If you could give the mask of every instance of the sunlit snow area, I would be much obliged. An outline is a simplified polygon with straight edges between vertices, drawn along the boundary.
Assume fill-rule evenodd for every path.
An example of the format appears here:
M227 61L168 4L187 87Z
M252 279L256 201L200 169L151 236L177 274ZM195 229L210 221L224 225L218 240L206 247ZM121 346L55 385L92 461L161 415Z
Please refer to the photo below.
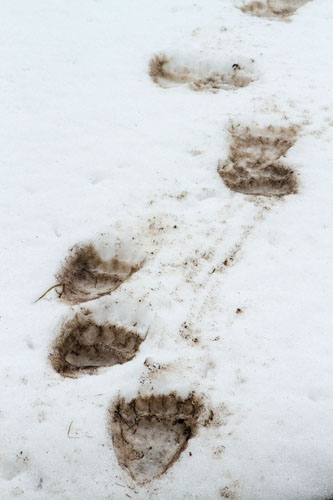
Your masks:
M29 0L2 0L1 5L0 55L1 293L0 499L49 500L333 500L333 494L333 93L333 0Z

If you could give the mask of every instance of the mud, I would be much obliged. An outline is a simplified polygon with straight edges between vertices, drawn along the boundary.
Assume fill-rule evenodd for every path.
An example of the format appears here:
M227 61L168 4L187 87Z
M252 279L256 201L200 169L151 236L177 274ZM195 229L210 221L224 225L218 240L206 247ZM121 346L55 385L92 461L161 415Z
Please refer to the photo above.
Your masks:
M283 196L297 192L297 179L292 169L279 161L295 143L297 136L297 131L294 127L286 128L275 128L270 126L266 128L252 131L248 128L234 127L230 130L232 140L227 161L218 163L218 171L226 186L232 190L246 194L268 196Z
M268 0L266 1L251 1L241 8L242 12L260 17L281 17L279 18L287 17L295 13L297 9L312 0Z
M175 85L188 84L191 89L195 91L207 91L215 93L220 90L231 90L247 86L254 80L253 75L247 71L237 63L232 64L228 70L223 73L209 72L208 76L203 76L194 68L186 67L178 68L172 64L170 59L164 54L159 54L152 58L149 65L149 74L154 82L163 88L167 88Z
M199 418L203 411L203 403L193 394L184 399L172 393L172 394L137 398L127 403L124 399L120 399L110 408L110 429L117 458L120 464L130 475L135 481L141 484L148 482L164 474L178 459L187 446L189 439L195 435L199 426Z
M132 265L121 261L116 257L106 261L102 259L92 243L85 245L76 245L71 251L63 266L56 276L57 280L63 287L63 291L61 295L61 299L70 304L77 304L98 298L111 292L117 288L141 267L137 265Z
M111 366L117 364L122 364L133 359L144 339L134 331L127 330L127 329L110 324L99 325L82 315L78 315L63 325L60 334L54 343L50 358L53 368L60 374L65 377L74 377L84 373L93 373L100 367Z

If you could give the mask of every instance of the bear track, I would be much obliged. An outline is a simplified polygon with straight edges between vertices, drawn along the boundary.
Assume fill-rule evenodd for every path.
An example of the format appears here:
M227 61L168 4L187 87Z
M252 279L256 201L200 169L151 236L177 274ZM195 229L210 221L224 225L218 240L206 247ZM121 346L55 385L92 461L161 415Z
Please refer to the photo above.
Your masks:
M221 90L236 90L234 89L245 87L255 80L254 75L235 62L228 70L222 73L209 71L206 76L201 75L195 68L185 67L178 67L173 65L171 60L166 54L158 54L152 58L149 64L149 74L153 81L161 87L166 88L176 85L188 84L190 89L196 91L207 91L215 93Z
M144 338L133 331L111 324L98 325L93 320L77 314L73 319L64 324L60 334L54 342L52 353L50 355L50 360L53 367L58 373L65 377L75 377L80 374L85 373L93 373L100 367L112 366L116 364L122 364L127 362L134 358Z
M299 7L300 7L312 0L267 0L265 1L252 1L241 7L241 11L248 14L260 17L275 17L284 18L289 16L295 13Z
M297 135L296 128L290 127L275 128L271 126L261 129L252 131L248 128L242 128L238 126L231 128L230 132L232 140L227 161L218 163L218 171L226 186L233 191L251 195L274 196L283 196L297 192L297 179L292 169L284 165L280 160L295 143Z
M62 300L73 305L98 298L102 296L110 293L118 287L141 267L138 265L132 265L121 261L116 256L109 260L103 260L92 243L84 245L76 245L71 251L63 266L56 276L58 281L63 287L63 291L61 295Z
M190 438L196 434L199 426L199 418L202 414L204 408L202 403L193 393L184 399L173 393L166 395L139 397L127 403L122 397L110 409L110 430L118 462L130 475L137 482L142 484L157 478L166 472L177 460L186 447Z

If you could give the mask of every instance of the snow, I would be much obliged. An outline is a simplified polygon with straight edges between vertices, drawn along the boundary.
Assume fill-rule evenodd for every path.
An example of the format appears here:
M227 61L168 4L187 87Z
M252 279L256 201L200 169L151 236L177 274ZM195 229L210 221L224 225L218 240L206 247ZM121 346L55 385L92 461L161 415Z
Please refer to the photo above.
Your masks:
M1 120L1 210L2 258L0 264L2 280L1 307L0 491L2 499L111 500L126 498L167 500L232 498L242 500L327 500L333 496L333 405L332 272L333 154L331 149L333 118L332 74L333 6L331 0L312 0L284 20L245 15L232 0L182 0L154 1L60 0L53 2L3 1L0 38ZM118 463L108 427L108 409L119 396L128 400L140 396L175 392L184 398L194 390L216 414L215 423L199 429L177 461L160 478L140 487ZM255 197L229 191L216 171L218 161L228 158L230 124L254 128L299 126L298 139L283 161L294 168L299 182L298 193L280 198ZM141 336L146 336L133 360L74 378L65 378L54 371L48 357L62 324L87 308L99 323L107 320L125 327L136 324ZM110 295L73 307L59 300L54 290L36 304L35 300L55 282L55 275L74 245L91 241L99 248L119 242L122 257L145 265ZM242 89L196 92L184 84L162 89L149 78L149 60L161 52L195 68L224 69L233 62L254 60L255 80Z

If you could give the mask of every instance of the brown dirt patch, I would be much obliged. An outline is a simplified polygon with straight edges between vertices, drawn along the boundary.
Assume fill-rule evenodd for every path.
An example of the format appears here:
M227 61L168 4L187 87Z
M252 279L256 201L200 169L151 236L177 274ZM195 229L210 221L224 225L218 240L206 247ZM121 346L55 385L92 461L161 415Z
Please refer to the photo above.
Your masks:
M267 0L265 1L251 1L241 8L242 12L246 13L260 17L287 17L295 13L298 8L312 0Z
M111 259L106 261L102 259L93 244L87 244L85 245L77 245L72 249L63 266L56 276L57 280L63 285L63 292L61 295L61 299L71 304L78 304L82 302L89 301L110 293L117 288L141 267L138 265L134 265L121 261L115 256Z
M236 62L230 65L231 66L222 73L208 71L209 74L203 76L198 69L184 66L177 67L166 54L158 54L152 58L149 64L149 75L155 83L164 88L176 85L184 84L188 84L191 89L197 91L207 91L215 93L220 90L230 90L245 87L255 79L252 74Z
M232 140L227 161L223 163L219 161L218 171L226 186L232 190L246 194L269 196L281 196L297 192L297 179L292 169L284 165L280 160L295 143L297 136L297 131L295 127L285 128L277 128L270 126L266 128L252 131L248 128L232 127L230 131Z
M120 399L110 408L110 428L117 458L120 464L130 475L136 481L141 484L157 478L167 471L177 460L186 447L189 439L196 434L199 424L199 420L204 408L202 403L193 393L184 399L172 393L167 395L144 397L139 397L127 403L124 399Z
M53 346L53 350L50 355L50 359L53 367L61 376L74 377L83 373L94 373L97 368L121 364L131 360L135 355L144 339L134 331L127 330L127 329L110 324L97 325L93 320L81 315L76 315L73 319L64 324L60 333Z

